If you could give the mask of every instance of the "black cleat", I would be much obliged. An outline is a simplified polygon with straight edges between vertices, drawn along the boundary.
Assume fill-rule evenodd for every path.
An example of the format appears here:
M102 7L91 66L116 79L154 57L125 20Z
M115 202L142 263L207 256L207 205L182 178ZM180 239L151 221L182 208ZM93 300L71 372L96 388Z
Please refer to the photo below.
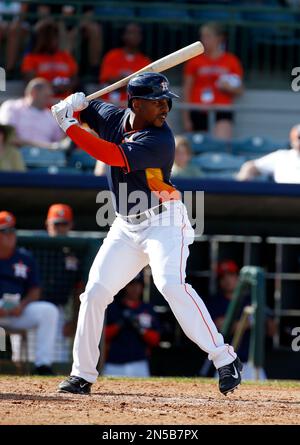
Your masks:
M75 376L70 376L65 380L60 383L58 387L58 392L66 392L75 394L88 395L90 394L92 384L83 379L83 378Z
M230 392L232 392L238 387L241 382L241 373L243 366L238 356L233 362L227 365L223 366L218 369L219 377L219 388L221 393L225 395Z

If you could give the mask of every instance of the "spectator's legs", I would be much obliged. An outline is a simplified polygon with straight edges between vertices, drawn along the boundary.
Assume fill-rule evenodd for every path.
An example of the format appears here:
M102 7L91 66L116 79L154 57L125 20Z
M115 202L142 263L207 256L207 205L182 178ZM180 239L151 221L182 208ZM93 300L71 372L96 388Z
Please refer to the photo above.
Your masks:
M21 51L21 49L25 44L27 40L29 34L29 30L24 24L19 21L15 20L9 24L7 31L7 36L6 59L6 69L9 73L14 69Z
M58 314L58 309L51 303L40 301L30 303L26 306L20 317L7 317L3 325L13 329L36 329L35 365L38 367L44 365L49 366L52 362L54 342L57 330ZM14 352L14 357L19 354Z

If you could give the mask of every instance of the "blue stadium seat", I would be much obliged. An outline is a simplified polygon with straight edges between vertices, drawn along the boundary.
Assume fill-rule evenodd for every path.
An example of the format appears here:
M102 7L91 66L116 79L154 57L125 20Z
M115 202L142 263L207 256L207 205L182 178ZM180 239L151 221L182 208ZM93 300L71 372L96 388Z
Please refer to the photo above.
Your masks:
M297 24L297 17L292 12L280 11L246 11L242 13L242 19L249 22L266 23L266 26L260 27L253 27L251 30L251 36L252 44L262 44L273 45L290 46L299 44L299 39L295 37L295 29L284 25Z
M248 157L257 156L262 156L276 150L276 149L283 148L287 147L287 143L282 143L278 141L276 142L266 138L255 136L257 137L252 137L241 140L232 141L232 150L233 154L238 155L243 155Z
M193 163L197 165L205 172L218 172L238 171L243 163L246 161L245 157L239 156L235 156L231 154L226 153L214 152L209 153L204 153L197 156L193 159Z
M168 6L167 4L165 8L157 9L153 8L141 8L140 6L138 14L140 17L149 18L159 18L180 19L189 18L189 14L187 10L183 9L172 9L172 5Z
M115 16L122 17L133 17L136 15L135 10L135 8L129 7L123 7L103 6L99 6L95 8L95 12L97 16L98 15L102 17L111 17Z
M194 18L201 19L201 21L206 22L211 21L226 22L234 20L238 20L240 17L240 13L236 11L231 11L219 10L215 9L217 10L196 10L192 11L192 17Z
M230 150L231 146L230 142L217 139L215 139L207 135L204 135L200 133L187 133L183 135L189 140L193 151L196 154L213 151L214 152L227 152Z
M96 161L96 160L87 153L83 151L79 150L75 150L71 155L68 161L68 167L72 167L82 171L93 171L95 167Z
M39 148L33 147L22 147L20 150L25 163L28 168L35 167L47 167L53 165L59 167L65 166L66 162L65 154L63 151L46 149Z
M34 168L30 170L30 173L39 173L39 174L43 173L55 175L60 174L62 174L81 175L82 173L81 171L75 168L67 167L59 167L55 165L51 165L47 167L42 167Z

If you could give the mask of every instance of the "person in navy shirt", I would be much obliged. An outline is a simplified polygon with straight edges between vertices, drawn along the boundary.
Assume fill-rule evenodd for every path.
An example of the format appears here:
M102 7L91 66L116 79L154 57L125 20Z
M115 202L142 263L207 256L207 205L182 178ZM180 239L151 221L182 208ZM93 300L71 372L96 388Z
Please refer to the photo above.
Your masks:
M150 375L149 360L152 348L158 346L160 339L159 324L157 316L150 304L143 303L142 299L144 286L143 276L140 274L123 289L113 303L108 307L105 330L105 337L107 348L106 361L103 374L108 376L119 376L146 377Z
M89 394L92 384L96 382L98 375L99 346L105 311L115 296L146 266L150 266L154 284L167 301L186 335L208 354L219 373L219 389L225 395L240 386L242 365L232 346L227 345L212 320L203 301L190 284L186 282L186 263L189 253L189 246L194 240L194 230L189 219L187 209L181 199L181 195L170 181L171 169L174 161L175 145L173 134L166 121L168 114L172 107L172 98L179 96L169 90L169 80L161 73L144 72L131 77L127 87L129 107L125 110L98 100L89 102L83 93L75 93L51 108L56 121L78 147L82 148L93 157L107 164L107 176L114 201L116 217L92 265L85 290L80 297L81 303L73 350L73 365L70 377L59 384L59 391L80 394ZM80 126L79 121L88 125L93 134ZM97 213L97 223L108 222Z
M16 219L12 213L5 211L0 211L0 327L14 330L25 329L36 329L35 367L34 373L42 375L54 374L51 367L54 341L55 337L58 318L58 310L53 304L46 302L39 301L41 291L40 283L34 258L24 249L16 247L17 240L15 227ZM13 352L13 357L18 356L18 351L14 351L14 342L12 342Z

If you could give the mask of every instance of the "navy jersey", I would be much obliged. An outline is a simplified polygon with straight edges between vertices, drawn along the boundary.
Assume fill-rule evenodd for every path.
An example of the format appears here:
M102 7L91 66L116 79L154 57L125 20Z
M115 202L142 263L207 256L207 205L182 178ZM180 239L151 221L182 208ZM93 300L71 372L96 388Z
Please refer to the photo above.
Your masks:
M41 275L41 279L43 290L42 295L42 299L51 302L56 305L66 305L70 297L74 297L74 292L79 283L83 281L83 277L82 266L78 255L74 252L68 246L52 249L39 249L35 250L35 258L40 265Z
M107 173L109 185L115 199L116 211L122 215L135 214L162 203L161 196L163 192L176 193L176 189L170 181L170 176L175 154L175 142L172 132L165 122L161 128L151 126L142 130L128 131L130 109L121 109L111 104L95 100L90 102L88 107L80 113L80 120L85 123L103 139L118 145L124 158L126 168L118 167L107 167ZM139 191L145 192L146 199L137 197ZM134 210L138 207L138 211Z
M132 313L130 318L137 318L139 321L139 325L144 328L159 331L159 326L157 317L151 305L143 303L139 304L136 308L129 308L120 302L115 301L110 305L108 306L106 322L107 326L117 323L121 323L122 327L116 336L111 340L106 362L117 364L122 364L146 359L148 355L148 346L140 334L132 325L128 320L128 312Z
M15 250L14 254L9 259L0 259L0 300L4 294L20 294L21 298L24 298L29 290L34 287L40 286L40 284L35 261L29 252L22 248L20 248Z

